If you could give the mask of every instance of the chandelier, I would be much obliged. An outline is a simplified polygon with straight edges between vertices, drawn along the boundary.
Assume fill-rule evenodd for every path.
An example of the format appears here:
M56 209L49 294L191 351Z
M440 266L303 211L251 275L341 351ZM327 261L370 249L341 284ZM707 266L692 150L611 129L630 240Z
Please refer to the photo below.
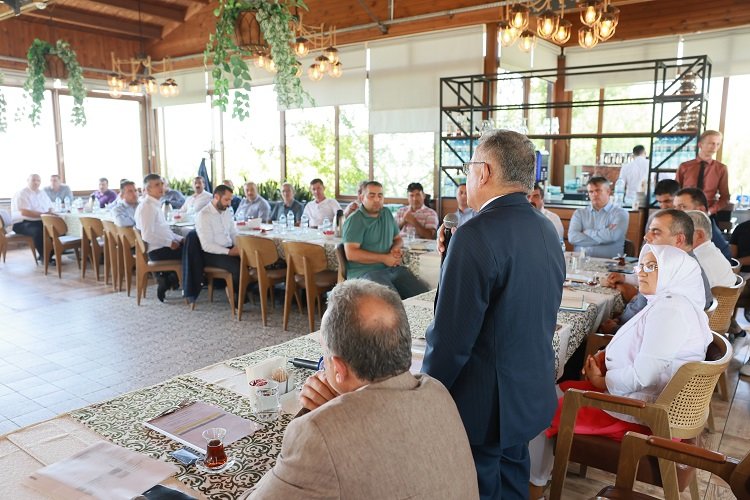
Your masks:
M506 4L501 10L498 31L498 41L502 47L510 47L518 41L519 49L528 53L535 45L537 37L544 39L561 46L568 42L572 33L572 22L564 18L565 12L565 1L560 1L561 10L559 14L552 9L552 0L532 0ZM601 41L606 41L614 35L619 19L619 9L611 5L609 0L579 0L578 5L583 26L578 30L579 46L586 48L593 48ZM532 15L536 17L536 31L528 29Z
M152 61L151 56L140 55L134 58L124 59L117 59L114 53L111 53L112 61L112 71L107 78L107 82L109 89L109 95L114 98L120 98L124 92L154 94L158 91L162 97L174 97L179 95L179 86L173 78L169 77L160 84L152 75L152 71L163 72L173 71L171 61L168 57L160 61ZM124 66L128 70L123 70Z
M303 57L310 53L320 51L321 55L317 57L307 70L308 76L313 81L320 81L326 74L334 78L340 78L343 73L343 66L339 57L339 52L336 46L336 30L335 25L326 31L324 24L313 26L303 24L301 14L297 13L297 20L294 24L295 41L294 46L295 55Z

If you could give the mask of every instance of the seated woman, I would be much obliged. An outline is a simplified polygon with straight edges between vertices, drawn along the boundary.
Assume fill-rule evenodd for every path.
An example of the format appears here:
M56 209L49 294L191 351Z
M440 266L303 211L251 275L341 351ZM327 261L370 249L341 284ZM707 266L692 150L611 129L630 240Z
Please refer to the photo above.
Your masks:
M565 382L559 385L562 392L571 388L596 391L653 402L677 370L687 362L704 360L707 348L713 338L704 312L705 296L701 272L697 261L681 250L671 246L645 245L641 251L640 262L636 269L640 290L648 300L648 305L623 326L604 350L586 360L583 370L586 380ZM621 440L625 433L632 430L650 435L649 430L627 415L615 416L597 408L582 408L578 413L574 432L578 434L598 435ZM530 443L531 467L531 484L537 486L544 486L550 476L553 462L551 437L557 434L563 398L560 398L556 415L549 429Z

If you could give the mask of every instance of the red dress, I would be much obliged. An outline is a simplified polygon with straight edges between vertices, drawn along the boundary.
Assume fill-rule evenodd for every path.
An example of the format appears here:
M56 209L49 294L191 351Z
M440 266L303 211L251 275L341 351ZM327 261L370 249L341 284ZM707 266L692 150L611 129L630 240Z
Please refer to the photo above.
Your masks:
M578 412L575 422L574 433L584 435L596 435L606 437L619 442L628 431L633 431L648 435L652 434L649 428L639 424L623 421L612 416L599 408L587 407L581 407ZM606 392L593 386L590 382L586 381L567 381L560 384L560 389L564 392L571 388L588 391ZM558 406L551 425L546 431L547 438L552 437L558 433L563 401L562 396L558 402Z

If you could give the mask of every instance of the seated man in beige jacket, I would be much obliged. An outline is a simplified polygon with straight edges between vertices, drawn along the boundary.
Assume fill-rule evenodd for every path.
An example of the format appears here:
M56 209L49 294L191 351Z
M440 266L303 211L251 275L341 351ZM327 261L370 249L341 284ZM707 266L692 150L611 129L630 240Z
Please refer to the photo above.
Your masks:
M280 454L273 469L262 478L250 499L327 498L371 499L422 498L479 498L474 464L465 431L453 400L441 383L423 374L411 375L411 336L404 308L397 294L384 286L363 280L349 280L334 288L321 327L325 369L309 378L302 389L301 402L310 412L293 420L286 429Z

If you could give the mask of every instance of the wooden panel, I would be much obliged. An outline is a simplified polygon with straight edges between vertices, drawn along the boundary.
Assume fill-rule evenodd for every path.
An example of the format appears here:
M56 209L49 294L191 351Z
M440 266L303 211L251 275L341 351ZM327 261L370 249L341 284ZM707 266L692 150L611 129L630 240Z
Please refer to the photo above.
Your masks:
M88 10L67 7L60 5L56 5L48 11L32 10L27 11L22 17L31 16L55 23L66 23L77 26L100 29L104 29L113 33L153 39L162 37L162 26L145 22L140 23L136 20L132 20L111 16L107 16Z

